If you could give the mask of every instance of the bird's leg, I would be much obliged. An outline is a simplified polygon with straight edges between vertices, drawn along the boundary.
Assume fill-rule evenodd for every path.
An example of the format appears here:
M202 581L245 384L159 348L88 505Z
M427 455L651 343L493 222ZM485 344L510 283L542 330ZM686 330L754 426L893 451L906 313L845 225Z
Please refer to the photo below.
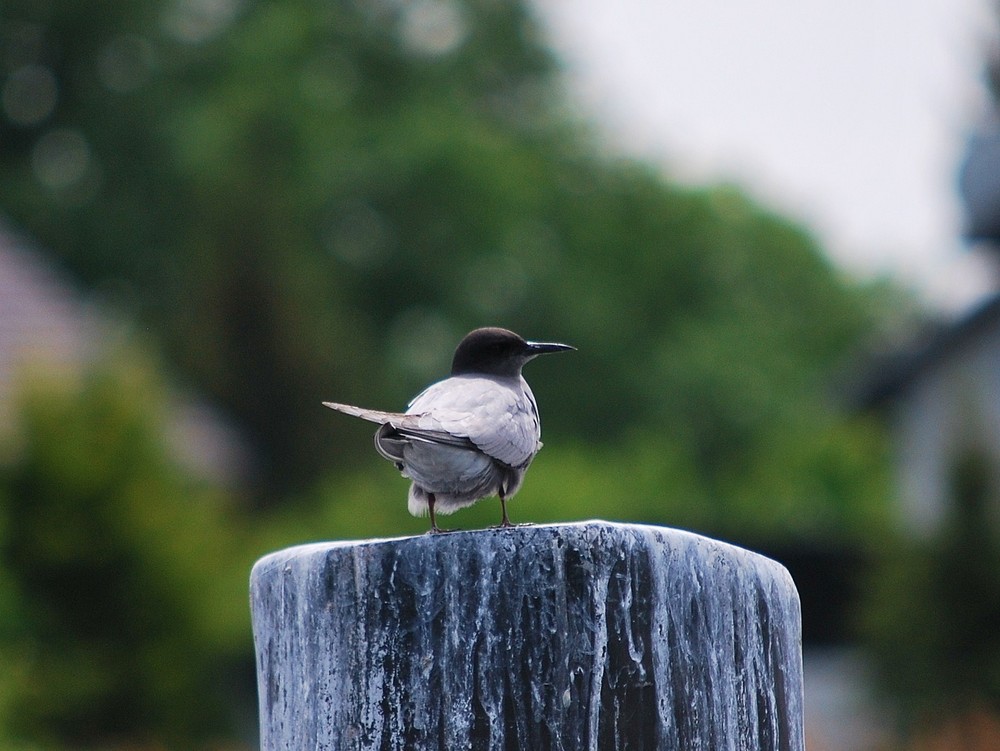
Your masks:
M455 529L442 529L437 526L434 508L436 500L434 493L427 493L428 503L428 508L431 524L431 529L429 530L429 534L438 534L459 531Z
M501 528L507 528L515 526L510 522L507 511L506 504L505 494L502 489L498 494L502 510L502 520L499 526Z
M435 502L435 495L432 493L428 493L428 508L431 525L430 533L435 534L441 532L436 523L434 508Z

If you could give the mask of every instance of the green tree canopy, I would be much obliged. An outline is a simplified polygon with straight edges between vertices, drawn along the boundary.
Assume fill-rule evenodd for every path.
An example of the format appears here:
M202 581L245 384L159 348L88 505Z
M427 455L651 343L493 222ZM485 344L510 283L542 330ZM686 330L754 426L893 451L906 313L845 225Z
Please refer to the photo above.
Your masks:
M156 328L178 370L238 418L261 452L265 493L306 487L322 473L351 466L367 442L343 441L318 401L331 397L393 408L446 368L450 349L466 329L485 324L508 325L530 336L563 338L581 349L570 371L538 377L548 430L591 444L612 446L630 434L645 433L685 449L696 473L717 487L749 472L772 439L808 432L826 372L872 323L863 295L838 276L805 233L729 188L681 189L646 168L596 156L586 133L566 118L558 93L558 72L525 6L515 3L433 0L413 4L288 1L242 4L148 1L124 3L8 3L4 9L7 79L30 72L56 87L51 113L4 121L0 204L52 248L85 281Z
M232 697L225 692L238 684L236 666L249 658L249 622L245 597L245 576L254 554L236 550L237 529L226 498L180 466L167 439L167 394L149 359L135 354L112 354L104 365L85 374L79 384L36 377L18 410L17 439L0 471L0 608L4 614L0 646L6 668L0 682L0 743L8 747L15 739L77 748L106 747L110 743L193 748L231 733Z
M0 732L71 744L112 742L195 744L226 727L203 691L230 657L233 634L246 631L245 574L250 560L274 545L330 536L371 536L426 528L406 518L402 479L371 452L370 429L321 408L323 398L396 409L426 383L445 374L454 344L475 325L505 325L528 336L574 343L579 352L530 365L528 374L542 408L546 445L512 511L518 520L546 521L594 516L680 524L732 537L864 537L884 496L881 437L869 425L845 422L830 403L831 373L880 319L882 295L843 278L804 230L729 186L681 187L650 168L599 154L585 128L565 114L558 69L525 3L488 0L221 0L6 0L0 8L0 209L49 249L101 301L135 316L163 348L170 377L201 391L237 421L261 460L257 501L305 500L246 522L253 529L236 553L229 511L215 493L195 485L164 455L160 374L133 365L92 375L80 391L37 393L23 408L29 432L23 451L0 466L0 606L11 624L0 654L27 654L0 683ZM495 509L477 508L469 518L494 523ZM195 568L208 555L213 571Z

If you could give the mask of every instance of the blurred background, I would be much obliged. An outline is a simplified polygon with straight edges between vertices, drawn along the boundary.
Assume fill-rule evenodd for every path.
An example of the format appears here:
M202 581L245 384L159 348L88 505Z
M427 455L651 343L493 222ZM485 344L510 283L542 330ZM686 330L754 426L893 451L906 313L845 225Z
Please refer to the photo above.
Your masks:
M0 747L15 749L247 749L256 747L256 700L246 581L253 561L275 548L307 541L423 533L428 523L405 513L406 482L371 450L371 427L322 409L324 398L392 409L447 372L454 344L472 327L492 324L578 347L572 358L535 361L527 370L543 414L546 444L510 511L515 521L619 520L680 526L770 554L791 569L803 600L809 750L1000 749L1000 306L993 273L1000 236L1000 22L987 1L850 4L759 0L749 4L460 0L5 0L0 8ZM496 523L498 505L487 501L448 520L464 529Z

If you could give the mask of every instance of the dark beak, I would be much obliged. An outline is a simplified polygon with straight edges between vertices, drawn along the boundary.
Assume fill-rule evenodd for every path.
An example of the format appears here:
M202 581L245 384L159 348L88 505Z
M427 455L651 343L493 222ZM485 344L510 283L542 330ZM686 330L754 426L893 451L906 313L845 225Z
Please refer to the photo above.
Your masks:
M534 357L539 355L564 351L576 351L575 347L569 345L558 343L527 342L529 356Z

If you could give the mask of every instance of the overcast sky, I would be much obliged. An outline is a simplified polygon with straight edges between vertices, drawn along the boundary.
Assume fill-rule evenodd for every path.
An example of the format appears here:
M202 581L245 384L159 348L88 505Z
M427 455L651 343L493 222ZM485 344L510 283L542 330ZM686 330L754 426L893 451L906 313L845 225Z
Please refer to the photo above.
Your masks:
M968 132L983 119L986 97L981 83L984 52L996 26L988 0L665 0L535 0L553 44L565 64L576 102L600 126L614 149L662 163L671 176L694 182L723 179L738 183L768 205L807 224L841 265L859 276L889 273L946 310L958 311L990 289L989 267L962 245L960 208L955 190L956 171Z

